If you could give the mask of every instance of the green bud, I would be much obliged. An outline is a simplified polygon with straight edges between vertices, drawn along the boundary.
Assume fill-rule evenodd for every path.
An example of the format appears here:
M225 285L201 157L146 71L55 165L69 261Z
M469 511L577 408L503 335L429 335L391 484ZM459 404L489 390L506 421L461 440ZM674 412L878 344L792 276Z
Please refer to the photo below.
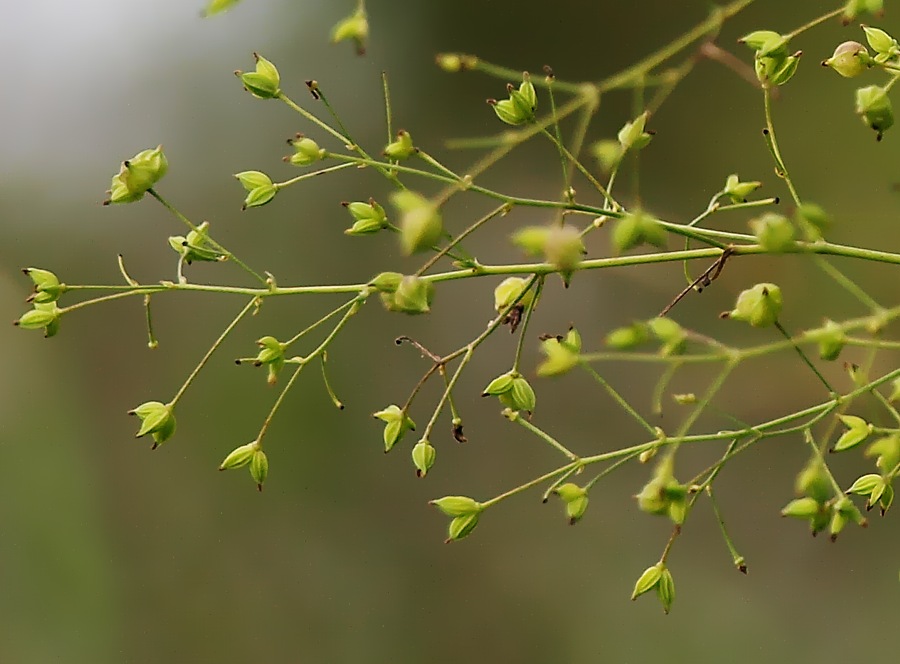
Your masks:
M411 455L414 465L416 468L416 473L418 477L425 477L428 471L433 466L436 455L436 451L429 441L422 439L413 447Z
M142 404L127 413L136 416L141 420L141 425L135 437L138 438L150 433L154 441L152 449L154 449L171 437L175 433L176 422L172 408L169 404L153 401Z
M846 41L837 46L832 56L827 59L822 61L822 66L830 67L840 75L849 78L857 76L866 70L870 65L871 59L865 46L855 41Z
M254 361L254 366L267 366L268 371L267 378L267 382L271 385L275 383L280 372L285 364L284 345L275 338L271 336L264 336L255 342L260 346L260 350Z
M34 302L33 309L25 313L16 321L14 321L14 325L24 329L43 329L46 337L54 336L58 331L61 312L55 302Z
M778 44L779 40L783 40L783 36L776 32L768 30L759 30L750 33L739 39L738 43L744 44L754 51L760 51L769 45L774 46Z
M631 598L633 600L656 587L660 581L665 566L662 562L657 564L646 569L640 576L635 584Z
M550 232L550 228L545 226L529 226L521 229L512 236L512 240L514 244L530 255L542 255L545 251L547 242Z
M266 174L258 171L246 171L233 175L239 181L248 193L243 203L242 209L254 207L259 207L266 204L272 200L277 192L278 188Z
M565 276L570 274L577 266L586 252L584 244L581 238L581 232L573 226L566 225L564 226L554 226L550 228L545 240L543 250L546 261L553 264Z
M524 309L530 307L534 299L534 291L525 292L529 283L528 279L517 277L508 277L501 282L494 290L494 308L499 313L508 308L515 302Z
M469 535L478 524L479 516L478 512L462 516L454 517L451 521L448 528L448 536L444 543L448 543L462 539Z
M400 273L394 272L382 272L374 277L369 283L380 293L392 294L396 292L404 276Z
M775 324L782 308L782 296L780 288L776 284L766 283L760 283L749 289L743 291L739 296L734 311L722 313L720 317L746 322L755 327L765 327Z
M684 352L687 342L687 332L676 322L670 319L663 317L657 317L645 323L647 327L662 344L660 350L660 354L664 356L678 355Z
M867 12L880 17L883 13L883 0L848 0L844 6L842 20L845 25L849 23L856 18L858 14Z
M641 244L647 243L665 249L667 233L659 221L642 211L627 214L618 221L613 232L612 241L617 252L621 253Z
M404 130L400 130L397 134L396 140L388 144L384 149L383 154L390 159L397 160L404 160L417 153L418 151L414 145L410 134Z
M646 146L652 138L652 134L645 131L645 126L649 113L645 111L634 120L625 124L620 130L617 135L618 141L621 147L622 153L631 150L639 150Z
M201 15L205 17L209 17L219 13L221 13L235 6L241 0L210 0Z
M572 483L564 483L553 491L565 502L566 512L570 525L573 525L582 518L588 506L588 497L584 488Z
M402 438L406 431L415 430L415 424L411 418L397 406L392 404L386 408L373 414L373 417L380 419L386 423L383 435L384 440L385 452L389 452L396 443Z
M663 608L665 614L668 614L670 610L675 597L675 589L673 577L670 571L667 567L663 567L660 578L656 586L658 596Z
M577 329L571 326L563 338L560 343L573 352L580 353L582 346L582 341L581 336Z
M325 158L328 153L318 145L315 141L300 134L294 139L288 142L295 148L295 153L286 158L292 165L299 166L307 166Z
M60 283L56 275L50 271L32 267L22 269L23 273L30 277L34 285L34 292L27 298L26 302L33 302L36 304L44 304L55 302L67 288L65 285Z
M864 123L876 132L876 138L880 141L885 133L894 123L894 118L891 101L884 88L875 85L857 89L856 94L856 113L860 115Z
M797 476L795 480L795 491L798 495L808 497L813 499L818 503L824 503L832 497L833 489L822 462L818 457L818 455L814 455Z
M885 474L893 472L898 463L900 463L900 434L892 433L873 442L869 445L865 453L866 458L876 458L876 466L881 472Z
M881 516L884 516L892 504L894 496L894 491L891 484L886 483L882 494L878 501L880 508Z
M171 247L180 256L181 260L189 264L195 261L206 262L215 262L226 260L227 255L213 248L209 240L208 234L209 222L202 222L196 230L192 230L185 236L170 236L168 240Z
M566 342L565 338L555 337L549 337L541 341L540 349L547 358L537 367L537 374L542 377L563 375L579 364L579 350Z
M480 513L483 509L483 505L471 498L463 496L446 496L439 499L429 501L429 504L433 505L439 509L445 515L453 518L463 516Z
M813 240L817 240L822 238L824 233L831 224L831 220L823 208L813 203L803 203L797 209L795 213L795 220L798 226L804 229L805 233Z
M848 429L840 436L831 452L841 452L855 447L861 443L872 433L873 426L858 416L846 415L837 416Z
M770 212L762 215L750 221L749 225L761 247L768 252L780 253L794 246L794 228L790 221L782 215Z
M478 59L476 56L452 53L444 53L436 55L436 64L446 72L450 73L471 70L477 67L478 63Z
M443 225L442 218L437 206L421 195L408 190L403 190L394 193L391 197L391 201L401 214L400 227L400 237L403 250L407 255L428 250L439 241L443 233Z
M505 123L515 126L529 123L534 121L537 101L535 88L531 82L529 76L526 71L523 75L523 81L517 90L511 85L506 86L510 97L501 101L489 99L488 103L492 106L499 119Z
M865 519L849 498L841 497L832 505L832 517L829 526L831 540L834 541L847 523L852 522L864 527L868 524Z
M257 447L250 459L249 466L249 470L251 477L256 484L259 492L263 491L263 485L267 477L269 468L267 456L261 448Z
M819 358L828 361L833 361L839 356L846 343L846 336L840 325L829 319L827 319L822 327L805 332L805 337L818 343Z
M346 207L355 221L351 228L344 231L347 235L366 235L375 233L385 228L388 226L386 214L383 207L370 198L368 202L345 202L341 204Z
M168 169L168 161L164 154L161 145L154 149L150 149L140 152L130 159L123 162L118 173L113 176L108 199L104 201L104 205L133 202L138 200L164 176Z
M239 71L234 72L241 80L246 90L256 97L262 99L269 99L278 97L281 93L280 87L280 77L275 65L257 53L252 53L256 63L255 72L246 73Z
M352 14L338 22L332 29L331 36L332 43L337 43L348 39L353 41L358 55L364 55L369 32L369 26L366 13L364 9L360 8Z
M618 350L630 350L648 341L649 337L649 329L646 323L637 321L628 326L617 328L610 332L605 339L605 344Z
M619 164L624 153L623 147L618 140L608 139L604 139L598 141L591 145L589 149L590 153L597 161L602 172L606 173L610 173L615 166Z
M240 446L231 451L223 460L219 466L220 471L235 469L240 468L249 464L255 453L259 448L258 441L253 442Z
M673 474L674 460L670 453L660 459L649 482L644 486L636 497L639 509L644 512L657 515L667 515L676 524L682 523L686 515L687 505L687 488L676 480Z
M434 296L434 286L431 282L415 276L410 275L402 277L394 293L381 292L382 304L390 311L403 312L411 315L428 313Z
M821 504L813 498L809 497L806 497L793 500L786 505L781 511L782 517L791 517L805 519L810 519L816 515L821 509Z
M745 202L747 197L758 188L762 186L762 183L758 181L748 181L744 182L740 181L737 174L732 174L727 177L723 193L731 199L732 203L740 203Z
M900 54L900 47L896 39L883 30L868 26L862 26L866 36L869 46L875 51L880 54L884 54L890 57L894 57Z

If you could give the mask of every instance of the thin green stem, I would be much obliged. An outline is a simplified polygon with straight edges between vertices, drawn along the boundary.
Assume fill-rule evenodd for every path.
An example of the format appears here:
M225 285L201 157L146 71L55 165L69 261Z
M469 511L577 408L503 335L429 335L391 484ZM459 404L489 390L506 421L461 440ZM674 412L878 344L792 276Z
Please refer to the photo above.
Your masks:
M517 344L512 367L512 372L518 372L526 334L532 315L540 300L544 283L544 277L536 279L536 285L534 288L534 294L531 302L526 308Z
M813 372L830 393L837 393L815 366L803 350L796 344L792 344L795 350L802 360ZM776 328L788 341L792 341L792 337L777 319L774 323Z
M190 385L207 363L213 354L221 345L227 337L243 318L248 313L257 305L257 301L254 297L241 310L213 343L211 347L192 371L170 402L169 406L173 408L177 403Z
M650 433L656 435L657 429L648 422L604 379L591 367L582 361L581 363L584 368L618 405L627 413L639 424Z
M578 461L579 457L558 441L543 430L533 424L526 418L516 411L506 409L503 414L511 421L515 422L547 443L572 461Z

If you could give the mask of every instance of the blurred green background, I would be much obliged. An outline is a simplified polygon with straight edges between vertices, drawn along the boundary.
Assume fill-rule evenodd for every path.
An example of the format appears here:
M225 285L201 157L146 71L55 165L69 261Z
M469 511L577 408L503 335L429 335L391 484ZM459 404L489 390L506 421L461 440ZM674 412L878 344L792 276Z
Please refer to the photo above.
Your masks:
M807 452L798 437L768 440L725 469L718 485L722 508L751 574L736 572L703 500L670 557L679 595L668 618L653 598L628 602L634 579L658 558L671 526L635 510L631 496L647 480L648 468L630 465L596 487L584 522L570 529L558 504L540 505L539 491L502 503L466 542L444 546L445 519L425 503L455 492L486 499L558 465L553 451L497 415L496 402L476 398L487 380L508 368L515 340L504 333L492 338L461 382L457 399L470 441L458 446L442 423L435 437L439 461L425 481L413 476L408 439L389 456L382 454L381 427L369 413L404 399L426 365L414 350L391 342L404 333L443 353L476 336L491 315L492 280L443 285L433 315L417 319L387 314L371 302L330 350L331 380L348 409L334 411L315 372L302 377L266 438L272 470L265 492L258 496L245 472L214 472L225 452L254 438L275 394L258 370L233 366L263 333L285 338L341 301L320 295L272 302L230 338L180 404L177 437L152 454L124 412L147 399L167 400L243 302L232 296L170 295L153 300L159 349L148 351L139 300L124 300L66 317L57 339L0 326L4 373L0 388L0 662L14 664L58 662L576 662L862 660L891 653L897 594L898 533L892 519L846 532L834 546L777 517ZM201 21L199 0L38 2L0 4L0 49L7 77L0 105L0 301L9 321L21 315L30 285L18 270L27 264L53 269L68 283L118 283L117 252L142 282L174 278L175 260L165 239L184 230L152 200L105 210L99 203L120 160L162 142L172 165L159 190L195 221L209 220L218 240L283 284L359 282L384 269L414 270L390 238L348 239L342 200L384 199L390 188L371 172L345 172L285 191L267 208L240 213L241 190L230 174L259 168L282 180L296 172L279 161L293 132L323 135L279 103L255 100L241 90L231 71L251 68L254 49L278 64L286 92L314 109L302 81L316 78L359 141L377 153L385 139L379 72L389 72L396 121L425 149L461 169L478 155L445 150L444 138L491 134L501 128L483 99L502 96L504 82L473 74L447 75L433 66L434 53L455 49L533 73L550 63L562 80L597 80L628 65L705 17L707 1L549 2L370 0L372 39L367 58L326 42L328 30L353 3L247 0L227 15ZM854 84L818 66L836 44L863 34L834 20L795 41L804 62L776 106L776 127L801 195L826 207L838 221L831 240L899 251L896 135L879 144L852 113ZM766 182L763 194L787 197L763 145L762 95L716 63L702 62L651 121L657 137L641 157L643 203L662 218L684 222L698 213L731 172ZM784 257L734 260L712 289L681 303L674 316L687 326L737 342L760 343L774 337L717 320L739 291L757 281L776 281L785 290L785 324L794 330L866 312L804 259ZM610 328L655 315L681 286L679 265L579 274L567 292L553 279L531 332L561 332L573 321L594 350ZM645 436L583 375L539 383L536 422L582 454L643 442ZM716 405L750 421L761 421L823 399L820 387L795 357L787 354L740 367ZM560 187L558 158L550 144L537 143L515 151L485 182L512 194L555 197ZM734 39L755 28L788 31L837 3L760 1L726 26L719 43L750 61ZM548 216L518 211L487 231L478 258L493 263L520 259L506 239L512 229ZM645 367L609 365L601 373L646 413L656 372ZM897 304L895 267L834 261L887 306ZM590 139L612 136L630 115L631 97L622 93L606 96ZM448 209L447 226L458 231L488 208L486 200L462 197ZM244 275L227 264L188 267L193 281L245 284ZM707 465L721 450L700 448L679 457L684 477ZM867 468L860 460L840 458L833 468L845 485ZM708 374L685 371L672 391L702 391ZM437 392L427 389L413 415L424 423ZM717 218L719 226L744 230L748 215ZM837 362L823 371L843 388L848 382ZM538 361L534 337L526 347L527 376ZM680 413L672 406L658 423L673 429ZM593 256L610 251L599 233L590 246ZM897 357L883 352L876 368L895 367ZM897 15L876 23L896 32ZM728 426L711 416L706 429Z

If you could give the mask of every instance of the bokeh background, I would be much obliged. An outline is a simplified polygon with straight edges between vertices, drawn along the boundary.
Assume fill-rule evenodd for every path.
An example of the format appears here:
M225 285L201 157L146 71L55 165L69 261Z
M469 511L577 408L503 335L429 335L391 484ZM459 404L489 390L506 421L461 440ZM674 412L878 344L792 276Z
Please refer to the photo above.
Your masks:
M0 661L12 664L127 662L575 662L861 660L892 654L897 592L897 527L890 518L848 532L834 545L777 516L808 453L799 437L768 440L725 469L718 484L722 509L751 573L736 573L705 502L694 512L670 559L679 594L672 615L665 617L653 597L627 601L636 576L658 558L671 526L635 510L631 496L647 480L648 468L630 465L597 486L582 524L566 526L560 506L528 493L491 510L472 538L444 546L445 519L426 505L429 498L458 493L488 498L556 466L555 452L498 416L496 404L476 397L487 380L509 368L515 338L496 334L464 377L457 397L470 441L458 446L443 422L435 436L439 462L424 481L414 477L406 441L386 457L373 411L404 399L426 365L414 350L391 343L402 332L443 353L474 337L491 316L491 280L442 285L432 316L414 319L367 307L330 350L331 380L348 409L334 411L314 370L303 376L266 438L272 469L265 493L257 494L245 472L214 472L225 452L253 438L276 393L265 385L261 370L233 366L263 333L285 338L340 301L320 295L272 302L230 338L180 404L177 437L152 454L124 412L147 399L167 400L242 303L236 297L175 294L153 300L159 349L148 351L139 300L124 300L67 317L56 339L0 326ZM106 210L99 203L121 159L162 142L172 165L159 189L194 221L210 220L217 238L251 264L274 273L282 284L357 282L385 269L411 270L390 238L346 238L347 216L338 201L385 197L389 187L371 172L345 172L285 191L268 208L240 213L241 190L230 174L252 168L289 178L283 140L295 132L322 135L280 103L255 100L241 90L231 71L251 68L254 49L278 64L286 92L314 109L302 81L316 78L359 140L377 153L385 137L380 71L389 72L396 122L429 151L461 169L478 154L445 150L444 138L487 135L501 129L483 99L502 95L504 82L473 74L447 75L433 66L434 53L453 49L534 73L549 62L561 79L596 80L619 70L704 18L707 1L551 2L370 0L372 39L367 57L327 43L327 31L353 3L250 0L215 20L199 19L201 0L0 3L0 51L6 75L0 105L0 307L9 321L21 315L30 284L18 270L28 264L53 269L68 283L118 283L117 252L142 282L174 278L175 260L165 239L184 230L152 200ZM796 40L804 62L775 107L779 137L802 196L825 206L837 220L833 240L898 251L897 135L878 143L852 113L854 84L817 65L837 43L863 35L834 21ZM719 65L705 62L675 92L651 123L657 138L641 156L644 205L663 218L684 222L698 213L731 172L766 182L764 194L786 197L761 139L762 95ZM784 321L792 330L865 313L860 305L799 257L735 259L713 288L678 305L678 321L732 342L759 343L773 338L716 319L743 287L765 280L781 283L787 303ZM654 315L680 287L680 265L579 274L567 292L553 279L530 336L578 325L589 349L599 348L606 330ZM583 375L538 384L537 423L585 455L643 441L643 434ZM796 358L787 354L740 367L716 403L720 408L756 422L822 400L822 390ZM515 151L485 182L514 194L555 197L560 187L558 158L549 144L535 143ZM835 3L759 1L724 28L720 44L750 61L734 39L755 28L792 29ZM486 231L478 257L491 263L520 259L506 239L513 228L548 217L518 211ZM655 371L643 366L601 366L608 380L647 413ZM882 303L897 304L895 267L835 261ZM611 137L630 115L629 94L607 96L589 138ZM246 283L230 264L188 267L189 279L211 283ZM446 221L458 231L490 204L471 196L454 202ZM688 477L722 451L684 450L680 474ZM672 391L701 391L709 374L684 372ZM842 457L834 470L847 485L866 465ZM426 390L413 414L424 423L436 391ZM722 227L745 230L747 215L717 219ZM534 337L525 348L528 376L538 360ZM668 404L659 424L675 427L680 413ZM610 252L600 232L589 247L595 256ZM822 369L842 387L848 381L837 365ZM889 369L898 358L884 352L876 368ZM894 12L878 24L900 30ZM881 416L865 401L857 413ZM709 417L707 429L728 425Z

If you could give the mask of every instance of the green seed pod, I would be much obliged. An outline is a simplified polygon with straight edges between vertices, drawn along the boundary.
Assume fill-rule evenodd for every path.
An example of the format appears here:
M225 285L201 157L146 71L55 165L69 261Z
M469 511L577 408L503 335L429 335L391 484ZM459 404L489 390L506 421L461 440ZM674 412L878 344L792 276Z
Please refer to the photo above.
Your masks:
M805 336L818 344L818 349L820 358L827 361L833 361L839 356L846 343L846 336L841 326L827 318L824 325L817 329L806 331Z
M345 202L341 204L346 207L355 221L352 227L344 231L347 235L365 235L375 233L385 228L388 226L386 214L383 207L378 204L375 200L370 198L368 202Z
M454 517L451 521L448 528L448 536L444 543L448 543L462 539L468 536L478 524L479 516L478 512L462 516Z
M156 148L142 151L130 159L123 162L118 173L112 179L111 186L108 192L109 196L103 205L127 203L137 201L167 173L168 167L168 161L164 154L161 145Z
M657 317L647 321L646 326L661 343L660 354L664 356L678 355L684 352L687 342L687 332L676 322L668 318L662 317Z
M782 35L776 32L768 30L759 30L750 33L739 39L738 43L744 44L755 51L759 51L768 45L777 45L779 41L783 39Z
M251 477L256 484L258 491L262 492L264 483L268 475L269 466L267 456L261 448L257 446L250 459L249 466L249 470Z
M380 419L386 423L383 435L384 440L385 452L389 452L392 448L403 436L408 431L415 430L415 424L409 416L396 405L392 404L386 408L373 414L373 417Z
M883 0L847 0L843 10L842 19L843 23L847 25L856 18L858 14L867 12L880 17L883 13Z
M613 245L619 254L641 244L647 243L665 249L667 232L657 219L639 210L639 211L627 214L617 221L612 238Z
M372 286L380 293L392 294L395 293L401 282L404 275L396 272L382 272L374 277L369 283Z
M636 582L630 599L634 600L641 595L655 588L660 581L665 566L662 562L657 564L646 569L640 576Z
M517 374L513 372L508 372L503 374L502 374L491 381L482 392L482 397L489 396L499 396L508 392L513 388L513 381Z
M347 40L352 40L355 46L358 55L362 55L365 53L366 45L369 34L369 24L367 19L367 15L364 9L360 8L352 14L338 22L332 29L331 34L331 39L332 43L336 43Z
M400 227L400 237L403 250L407 255L431 249L440 239L443 233L443 221L437 206L421 195L408 190L403 190L394 193L391 197L391 201L401 214Z
M793 76L796 72L800 61L801 52L797 51L795 54L788 56L781 60L773 70L767 73L767 79L770 84L778 86L786 84ZM761 60L766 60L766 57Z
M463 496L446 496L439 499L429 501L429 504L435 506L445 515L451 517L457 517L480 513L484 509L480 503L469 497Z
M536 396L532 388L525 378L518 374L515 374L508 390L498 395L499 399L502 404L515 411L524 411L530 414L534 411L536 403Z
M782 517L791 517L805 519L810 519L816 515L821 509L821 504L813 498L809 497L806 497L793 500L786 505L781 511Z
M514 302L523 307L523 309L530 307L534 299L534 291L525 291L529 283L528 279L517 277L508 277L501 282L494 290L494 309L499 313L512 306Z
M258 171L244 171L233 175L239 181L246 191L251 191L263 186L270 186L274 183L265 173Z
M865 496L870 496L876 489L879 493L879 497L883 491L884 483L884 479L881 475L875 474L867 474L859 477L844 493ZM876 502L879 499L875 498Z
M556 336L542 340L540 349L547 358L537 367L537 374L542 377L563 375L579 364L579 352Z
M831 451L836 452L846 451L862 443L872 432L873 426L860 417L849 415L839 415L838 417L847 429L840 437Z
M876 458L876 467L884 474L891 473L900 461L900 434L892 433L873 442L869 445L865 453L866 458Z
M50 271L32 267L22 269L23 273L30 277L34 285L34 292L27 298L26 302L33 302L37 304L44 304L55 302L66 289L65 285L60 283L56 275Z
M869 68L871 61L867 49L861 43L854 41L846 41L836 47L832 56L827 59L822 61L822 66L830 67L840 75L849 78L857 76Z
M588 497L584 488L572 483L564 483L553 491L565 502L566 512L570 525L573 525L582 518L588 506Z
M592 156L596 159L600 168L603 173L610 173L620 162L623 156L624 152L622 145L618 140L608 139L604 139L596 142L590 146L589 151Z
M878 53L886 55L889 57L894 57L900 53L900 47L896 39L883 30L868 26L862 26L866 36L869 46Z
M790 221L782 215L770 212L751 220L749 225L761 247L768 252L781 253L794 246L794 228Z
M521 229L512 236L512 242L526 253L530 255L539 255L544 254L551 228L543 226L530 226Z
M295 139L290 142L296 151L286 159L293 165L298 166L307 166L325 158L327 153L324 149L320 148L318 144L313 140L299 134Z
M891 101L884 88L875 85L857 89L856 94L856 112L867 126L876 131L876 139L880 141L885 133L894 123L894 118Z
M825 231L831 226L831 219L820 205L812 203L804 203L797 208L795 215L795 220L798 226L802 228L810 240L817 240L822 238Z
M795 479L795 492L800 496L810 497L820 504L826 502L832 497L833 489L822 462L816 454L808 462Z
M742 292L739 296L734 311L722 313L721 317L747 322L754 327L765 327L775 324L782 308L782 296L780 288L776 284L762 283Z
M254 454L259 448L257 441L240 446L231 451L223 460L219 466L219 471L235 469L243 467L249 464Z
M657 593L665 614L668 614L670 610L675 597L675 589L673 577L669 569L664 566L661 573L659 581L656 585Z
M435 290L434 286L431 282L415 276L408 275L403 277L394 293L381 293L382 304L390 311L401 312L412 315L429 313Z
M581 232L573 226L567 225L563 226L552 226L546 236L543 249L545 258L564 274L571 273L577 266L585 254L585 247L581 237Z
M404 130L400 130L397 134L396 140L388 144L383 150L383 154L390 159L397 160L404 160L417 153L418 151L414 145L410 134Z
M614 329L605 337L605 344L610 347L620 350L630 350L648 341L650 335L650 331L646 323L640 321L636 321L630 325Z
M248 193L241 208L245 210L252 207L259 207L268 203L274 198L277 192L278 188L266 174L259 171L245 171L234 175Z
M14 324L23 329L44 329L46 337L54 336L58 330L61 312L55 302L41 303L35 302L32 309L21 316Z
M425 477L434 463L436 455L436 451L429 441L422 439L413 448L411 454L414 465L416 469L416 473L418 477Z
M758 181L748 181L744 182L740 181L737 174L730 174L726 180L725 186L723 190L723 194L729 197L732 203L745 203L747 196L763 185Z
M645 111L634 120L626 123L617 134L617 138L623 153L629 150L639 150L646 146L652 138L652 134L645 131L645 125L650 113Z
M175 433L176 422L171 405L155 401L150 401L142 404L127 414L137 416L142 424L134 437L138 438L150 433L154 441L152 449L154 449L171 437Z
M246 73L239 71L234 72L241 80L246 90L256 97L262 99L269 99L278 97L281 93L280 87L280 76L274 64L257 53L252 53L256 63L255 72Z
M531 82L529 76L526 71L523 75L523 81L517 90L511 85L507 86L509 98L501 101L489 99L488 103L492 106L499 119L505 123L515 126L529 123L534 121L537 101L535 88Z

